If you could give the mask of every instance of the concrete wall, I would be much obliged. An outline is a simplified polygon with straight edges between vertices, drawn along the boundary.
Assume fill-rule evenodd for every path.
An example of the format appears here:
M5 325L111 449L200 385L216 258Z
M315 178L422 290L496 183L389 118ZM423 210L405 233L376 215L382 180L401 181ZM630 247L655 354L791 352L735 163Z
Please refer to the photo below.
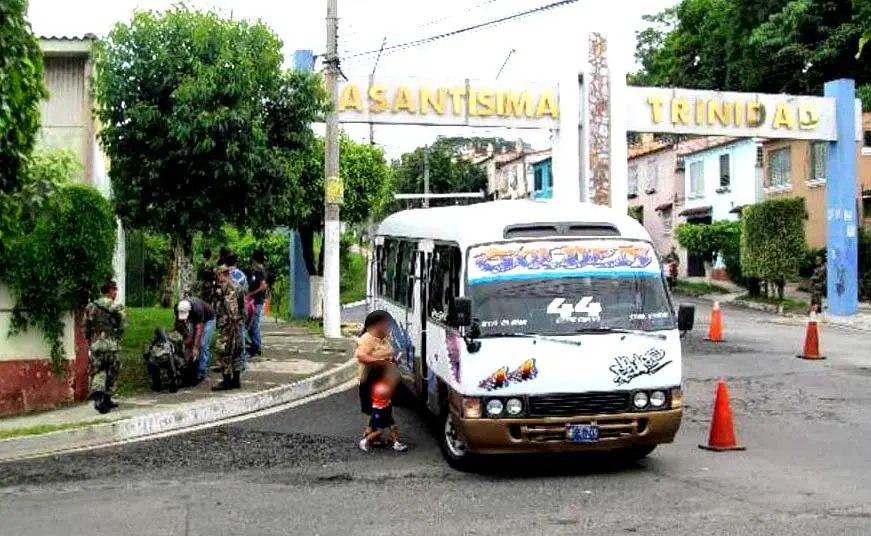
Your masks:
M65 329L62 343L71 374L66 377L58 377L52 374L49 361L50 347L39 330L32 328L13 336L8 335L15 301L6 285L0 285L0 416L47 408L73 399L75 394L87 392L87 352L84 353L84 367L82 372L82 340L77 335L78 324L72 314L66 314L63 318Z
M804 198L808 217L805 223L805 238L809 248L820 249L826 246L826 178L811 177L811 142L796 140L779 140L765 143L763 147L764 192L765 199ZM771 187L769 162L771 153L786 147L790 149L790 183L784 187ZM862 216L862 190L871 188L871 154L864 155L861 147L857 145L857 181L859 188L857 195L857 219ZM864 214L865 218L864 224L868 226L870 214ZM866 114L866 122L871 121L871 115Z
M674 211L675 191L676 182L675 178L676 156L675 150L670 146L654 152L631 158L628 165L637 169L638 185L636 196L628 201L630 206L641 206L643 213L643 225L650 235L658 252L663 255L669 252L676 243L673 231L676 220ZM668 209L662 206L672 204ZM656 210L661 206L663 210Z

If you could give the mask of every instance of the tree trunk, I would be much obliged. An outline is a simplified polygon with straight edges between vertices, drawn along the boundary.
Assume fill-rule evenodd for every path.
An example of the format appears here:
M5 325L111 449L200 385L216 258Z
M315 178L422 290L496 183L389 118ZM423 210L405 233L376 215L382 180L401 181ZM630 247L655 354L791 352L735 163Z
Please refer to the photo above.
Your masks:
M177 295L179 299L190 297L193 280L193 263L192 256L193 242L192 237L187 236L173 238L173 247L176 266L178 267Z
M307 228L298 229L302 248L303 258L307 271L309 275L318 275L322 273L318 271L315 263L314 246L314 230Z
M172 305L173 289L176 283L176 276L177 260L174 251L173 241L170 241L167 251L167 269L162 291L161 302L161 307L168 308Z
M777 281L776 284L777 291L778 295L778 298L781 302L784 298L785 281Z

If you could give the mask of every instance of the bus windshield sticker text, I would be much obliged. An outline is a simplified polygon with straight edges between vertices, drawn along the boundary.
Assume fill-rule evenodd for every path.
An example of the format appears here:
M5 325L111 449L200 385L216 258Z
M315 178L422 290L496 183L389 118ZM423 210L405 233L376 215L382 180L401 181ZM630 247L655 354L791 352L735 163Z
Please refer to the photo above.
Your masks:
M648 274L660 276L660 268L652 247L648 244L598 240L565 244L549 242L495 244L473 248L470 252L469 279L470 285L492 279L507 279L548 276L611 276Z
M651 348L642 354L634 354L631 356L620 356L615 358L615 364L608 368L614 375L614 383L618 385L623 385L628 384L634 379L640 376L647 375L653 375L672 362L670 361L665 361L666 354L664 350L657 348Z
M651 313L630 314L630 320L655 320L668 319L670 316L668 312L655 312Z
M552 315L558 315L561 320L569 321L573 318L578 318L574 314L583 315L579 318L585 318L589 321L599 321L602 310L602 305L591 297L584 297L573 305L564 298L556 298L550 302L546 310L547 314Z
M481 322L481 327L484 328L507 327L522 327L528 324L528 319L502 319L500 320L486 320Z

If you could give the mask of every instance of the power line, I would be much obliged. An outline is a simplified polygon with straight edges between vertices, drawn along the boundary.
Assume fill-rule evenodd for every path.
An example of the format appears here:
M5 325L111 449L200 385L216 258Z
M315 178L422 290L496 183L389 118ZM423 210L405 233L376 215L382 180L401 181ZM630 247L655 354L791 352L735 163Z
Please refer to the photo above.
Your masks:
M386 54L427 44L432 42L482 29L553 9L575 3L579 0L560 0L543 6L469 26L436 35L386 47L382 50L378 49L347 55L342 58L344 60L381 53Z
M424 22L413 28L418 30L426 28L436 24L450 20L454 20L481 8L502 0L485 0L471 7L469 7L458 13L454 13L450 15ZM346 36L351 37L359 35L363 30L352 24L348 24L346 27L349 31ZM342 52L348 52L351 50L346 50Z

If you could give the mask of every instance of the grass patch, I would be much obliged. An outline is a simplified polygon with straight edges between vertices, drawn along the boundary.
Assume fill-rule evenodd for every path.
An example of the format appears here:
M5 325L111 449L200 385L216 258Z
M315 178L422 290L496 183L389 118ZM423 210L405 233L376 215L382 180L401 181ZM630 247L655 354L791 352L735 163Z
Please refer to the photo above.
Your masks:
M144 352L153 335L155 328L163 328L169 330L173 329L174 313L172 308L127 308L127 328L122 339L121 362L121 369L118 384L118 395L127 396L150 389L150 380L143 357Z
M95 420L91 421L86 421L69 423L65 423L53 425L40 425L29 427L5 430L0 430L0 440L29 436L46 434L48 433L71 429L80 428L92 425L105 423L107 420Z
M725 294L729 292L727 289L718 285L704 282L692 282L684 280L677 280L676 291L682 294L695 297L698 296L713 294Z
M308 329L314 334L319 336L323 336L323 328L321 320L309 319L290 319L286 321L292 325L298 327Z
M809 307L809 303L804 301L791 298L785 298L782 300L775 298L767 298L759 296L750 296L749 294L745 294L738 299L750 302L766 304L782 308L784 312L807 312Z
M366 264L367 260L365 256L357 253L348 253L348 259L347 264L341 274L340 288L341 300L341 304L350 303L362 300L366 298L366 272L367 268Z

